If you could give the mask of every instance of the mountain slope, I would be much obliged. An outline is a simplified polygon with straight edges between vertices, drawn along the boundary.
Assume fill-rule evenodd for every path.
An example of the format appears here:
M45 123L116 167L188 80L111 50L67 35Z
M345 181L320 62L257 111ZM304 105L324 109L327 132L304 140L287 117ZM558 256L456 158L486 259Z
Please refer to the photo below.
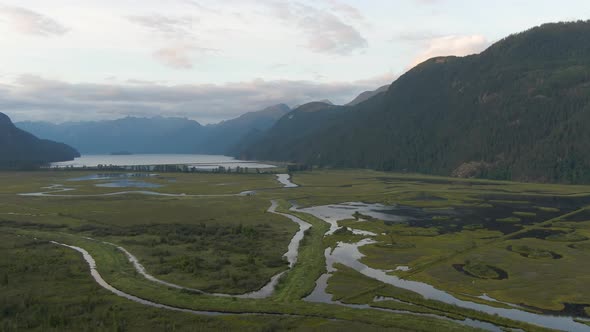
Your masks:
M260 111L245 113L237 118L225 121L212 125L206 126L206 134L203 140L197 148L200 153L228 154L236 145L240 144L242 139L257 132L263 132L271 127L282 117L290 111L289 106L282 104L271 106Z
M148 118L127 117L122 119L106 121L67 123L58 125L45 123L31 122L16 123L19 127L38 135L65 142L74 146L82 152L87 154L91 153L106 154L119 151L129 151L135 153L155 153L159 152L178 153L194 153L193 142L200 139L202 134L202 127L198 122L180 118L164 118L160 117Z
M32 167L51 162L71 160L79 156L79 153L71 147L61 143L40 139L29 133L15 127L9 117L0 112L0 168L11 168Z
M198 122L183 118L168 118L160 117L148 118L128 117L116 120L85 122L70 122L59 124L55 124L44 122L21 122L16 125L41 137L65 142L75 147L85 154L107 154L120 151L126 151L134 153L202 153L223 154L238 143L242 137L252 131L264 131L271 127L276 121L290 110L287 105L275 105L261 111L247 113L237 118L213 125L201 126Z
M480 54L466 57L439 57L422 63L395 81L387 92L379 94L355 106L339 107L329 112L340 112L339 117L331 117L321 112L279 130L282 120L262 138L242 151L243 156L267 160L287 160L324 166L365 167L384 170L409 171L447 175L474 176L520 180L571 182L590 182L590 28L590 21L544 25L504 39ZM294 140L289 137L290 129L309 126L307 132Z

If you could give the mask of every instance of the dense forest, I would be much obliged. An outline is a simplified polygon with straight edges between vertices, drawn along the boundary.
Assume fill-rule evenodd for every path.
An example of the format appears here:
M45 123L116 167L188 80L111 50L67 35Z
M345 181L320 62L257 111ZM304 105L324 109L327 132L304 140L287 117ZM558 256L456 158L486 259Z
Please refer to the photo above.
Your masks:
M590 21L548 24L502 39L480 54L464 57L440 57L428 60L409 71L393 83L388 90L354 106L305 105L284 116L274 127L242 148L238 156L245 158L290 161L326 167L357 167L393 171L405 171L469 177L480 177L529 181L578 183L590 181Z
M0 112L0 169L9 169L16 168L20 169L27 168L34 168L47 163L61 161L72 160L80 155L77 151L68 145L47 140L40 139L29 133L15 127L9 117Z

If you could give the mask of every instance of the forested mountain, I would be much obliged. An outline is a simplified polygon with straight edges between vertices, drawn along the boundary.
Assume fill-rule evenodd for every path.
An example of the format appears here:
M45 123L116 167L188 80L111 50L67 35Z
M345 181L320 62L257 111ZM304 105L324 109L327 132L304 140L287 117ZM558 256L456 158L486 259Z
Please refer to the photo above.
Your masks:
M417 66L396 80L388 90L354 106L328 107L312 112L297 109L280 120L276 125L254 142L240 151L242 157L270 160L285 160L322 166L357 167L463 176L477 176L506 179L566 182L590 182L590 21L584 22L547 24L506 38L493 45L481 54L464 57L442 57L431 59Z
M127 151L133 153L202 153L225 154L230 147L235 146L243 136L252 131L264 131L271 127L280 117L291 110L285 105L276 105L258 112L247 113L235 119L222 122L218 124L203 126L195 121L184 118L172 118L158 117L148 118L128 117L116 120L85 122L70 122L59 124L55 124L44 122L20 122L16 125L41 137L65 142L75 147L84 154L107 154L120 151Z
M200 153L227 154L238 144L240 144L242 139L250 135L254 135L259 132L264 132L270 128L283 116L291 110L286 104L278 104L259 111L246 113L237 118L221 122L213 125L209 125L205 127L206 132L205 137L200 143L197 149Z
M79 156L79 153L71 147L61 143L40 139L29 133L15 127L9 117L0 112L0 168L19 168L34 167L51 162L71 160Z

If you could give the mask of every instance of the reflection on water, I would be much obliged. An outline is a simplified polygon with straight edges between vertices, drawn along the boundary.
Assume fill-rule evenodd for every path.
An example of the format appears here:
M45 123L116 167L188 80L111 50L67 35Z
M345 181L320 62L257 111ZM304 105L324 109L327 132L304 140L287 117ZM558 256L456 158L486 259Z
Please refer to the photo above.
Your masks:
M497 315L519 321L527 322L548 328L569 331L589 331L590 329L587 325L576 322L573 317L568 317L544 315L532 313L516 309L498 308L478 303L461 300L446 292L438 289L428 284L420 282L402 279L396 276L390 275L385 271L371 268L359 261L363 256L359 250L361 246L374 243L372 240L366 239L355 244L341 243L332 251L327 251L328 255L326 257L327 263L331 266L335 263L340 263L354 269L364 275L399 288L410 290L423 296L427 299L435 300L455 305L464 308L485 312L493 315Z
M103 174L93 174L80 177L72 178L68 179L68 181L75 181L73 182L82 181L105 180L124 178L146 178L158 176L157 174L139 173L105 173Z
M431 314L418 313L409 311L389 309L373 307L367 304L347 304L340 301L333 300L333 296L327 292L328 280L336 270L333 266L335 261L331 257L331 248L327 248L325 251L327 269L328 273L324 274L317 279L315 288L310 295L303 299L307 302L333 304L360 309L372 309L394 313L402 314L406 314L424 317L429 317L451 321L459 324L495 332L504 332L501 328L493 324L486 322L471 319L457 320L451 319L447 317ZM380 302L389 300L389 298L376 298L374 302ZM402 302L400 301L394 299L396 302Z
M347 203L336 204L321 206L317 206L305 208L299 208L293 207L292 210L295 211L307 213L323 220L331 225L330 229L327 235L331 234L338 229L338 221L350 219L355 219L355 213L359 213L363 215L386 221L397 222L401 222L409 220L409 217L405 217L386 212L398 209L396 206L388 206L380 204L369 204L357 202L349 202ZM358 229L355 233L356 234L362 234ZM371 234L366 234L373 236L372 232Z
M446 292L438 289L426 283L402 279L393 275L389 275L387 271L371 268L359 261L364 256L358 248L376 242L372 239L366 239L354 244L340 242L333 250L327 249L325 254L328 273L320 277L316 282L316 288L306 300L309 301L331 303L333 298L325 291L329 277L334 270L334 264L339 263L350 267L366 276L397 287L415 292L426 298L443 302L466 308L484 312L519 321L527 322L548 328L570 331L590 331L590 327L584 324L576 322L573 317L544 315L527 312L516 308L498 308L483 304L461 300ZM401 221L408 220L406 216L395 215L397 207L386 206L379 204L369 204L354 202L304 208L292 208L292 210L311 214L329 223L331 227L326 235L332 234L338 227L337 222L341 220L353 219L355 212L385 221ZM490 326L478 326L488 330Z
M117 180L119 181L105 183L95 184L96 187L113 188L159 188L164 187L161 185L142 181L138 181L123 179L125 180Z

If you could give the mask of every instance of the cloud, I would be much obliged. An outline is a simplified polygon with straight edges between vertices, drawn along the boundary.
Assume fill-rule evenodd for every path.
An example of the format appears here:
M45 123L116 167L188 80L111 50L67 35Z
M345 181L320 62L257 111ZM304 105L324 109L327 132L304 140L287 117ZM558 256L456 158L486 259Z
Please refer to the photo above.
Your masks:
M355 27L347 23L332 11L309 6L298 2L268 2L269 7L274 11L275 16L279 18L284 22L297 28L302 31L307 40L307 48L314 52L321 53L341 55L351 55L354 51L368 47L368 42ZM338 9L347 11L349 15L354 12L354 8L340 5ZM334 4L339 4L336 2L330 2Z
M178 46L176 47L172 47L162 48L154 52L153 55L157 60L164 64L173 68L182 69L192 69L191 49L190 47L182 46Z
M167 16L156 14L151 15L137 16L129 16L127 20L148 29L153 33L157 33L163 35L161 37L179 39L191 39L194 37L192 31L193 27L200 20L196 17L192 16Z
M193 59L196 53L200 54L216 52L216 50L205 48L199 46L199 41L193 30L195 25L200 21L197 17L188 15L184 16L168 16L156 14L151 15L135 16L126 17L129 21L146 29L152 34L155 34L161 44L166 44L155 50L152 54L155 59L162 64L175 69L191 69L193 66Z
M424 61L437 56L464 56L479 53L486 49L491 44L484 35L468 35L464 36L458 35L451 35L447 36L435 37L427 40L427 45L425 50L412 60L412 67L423 62Z
M364 17L360 11L356 8L345 3L335 0L326 0L326 1L330 6L332 10L333 11L355 20L364 20Z
M193 66L193 57L196 53L200 54L213 53L217 52L217 50L205 48L201 48L191 44L177 44L179 45L170 46L158 49L153 54L154 58L163 64L176 69L191 69Z
M260 110L270 105L281 103L292 105L299 105L312 101L328 99L339 104L347 103L362 91L371 90L391 82L392 74L353 82L337 82L320 84L308 81L293 81L281 80L273 81L257 80L216 85L207 84L195 85L164 85L160 83L135 81L129 84L75 84L28 75L18 77L12 84L0 86L0 111L7 113L17 121L30 120L43 120L55 122L122 118L126 116L177 116L191 118L203 123L215 122L236 117L248 111Z
M47 37L52 36L61 36L68 32L68 28L67 28L55 20L41 14L25 8L20 7L4 6L0 5L0 22L4 21L10 24L20 33Z

